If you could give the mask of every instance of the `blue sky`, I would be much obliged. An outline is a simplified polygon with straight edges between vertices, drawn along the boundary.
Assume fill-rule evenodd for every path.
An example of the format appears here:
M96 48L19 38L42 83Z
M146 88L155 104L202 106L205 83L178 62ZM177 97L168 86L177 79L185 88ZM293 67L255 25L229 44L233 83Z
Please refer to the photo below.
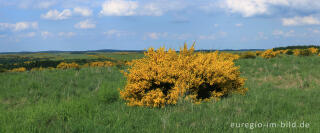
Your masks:
M196 49L243 49L270 48L278 46L314 44L319 44L320 26L320 1L310 0L94 0L0 0L0 52L31 51L54 50L85 50L108 49L139 50L151 47L158 47L163 46L177 49L182 46L185 41L191 45L196 40Z

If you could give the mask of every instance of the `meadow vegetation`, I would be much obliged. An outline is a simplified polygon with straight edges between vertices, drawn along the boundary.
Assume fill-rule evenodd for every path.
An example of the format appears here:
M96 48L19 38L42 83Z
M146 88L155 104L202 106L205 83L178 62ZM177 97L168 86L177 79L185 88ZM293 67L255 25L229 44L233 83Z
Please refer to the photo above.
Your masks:
M0 62L0 84L0 132L138 132L244 132L318 132L320 128L320 68L320 57L313 49L303 48L311 53L306 56L303 51L295 55L287 54L295 51L294 49L282 50L273 49L255 53L255 58L241 58L241 54L237 55L223 52L209 53L206 57L210 57L209 62L197 52L188 58L192 58L190 66L182 63L184 60L175 57L183 53L172 52L170 56L165 54L159 58L160 53L151 50L147 57L141 53L108 53L52 54L0 55ZM167 65L159 63L153 68L148 67L147 63L156 63L155 61L147 60L148 56L164 61L173 57L177 60L186 71L195 71L183 77L188 81L194 81L192 75L198 75L200 81L204 78L200 76L203 71L216 72L216 69L204 69L215 64L210 64L210 60L226 65L240 72L236 76L247 78L242 88L250 88L244 95L237 93L223 93L228 95L215 100L210 100L197 105L197 95L194 100L177 100L174 105L167 105L163 108L157 108L134 106L127 106L126 94L121 94L120 91L127 92L126 90L132 81L145 79L159 81L160 84L151 85L149 88L161 88L162 82L167 81L175 85L168 85L173 89L177 82L169 79L176 77L171 72L164 69L178 64ZM295 122L305 122L310 123L310 128L283 128L279 127L268 128L264 127L251 129L247 128L231 128L230 123L254 123L257 122L266 123ZM135 63L145 67L135 70L139 74L147 74L147 78L127 76L121 72L133 72L131 67L125 64L134 59L143 59ZM67 64L77 64L80 68L64 69L56 69L63 62ZM172 76L166 80L160 77L154 76L152 72L159 70L164 71L163 75ZM151 106L155 103L152 96L159 97L158 93L165 93L156 89L151 96ZM197 89L189 90L188 94L199 94ZM202 85L198 82L191 82L197 88ZM182 70L177 68L175 74L181 74ZM38 62L46 62L51 65L45 65ZM253 56L252 52L246 54ZM148 73L138 72L143 70ZM142 89L148 89L145 85ZM193 87L188 85L186 89ZM222 71L223 66L218 72Z

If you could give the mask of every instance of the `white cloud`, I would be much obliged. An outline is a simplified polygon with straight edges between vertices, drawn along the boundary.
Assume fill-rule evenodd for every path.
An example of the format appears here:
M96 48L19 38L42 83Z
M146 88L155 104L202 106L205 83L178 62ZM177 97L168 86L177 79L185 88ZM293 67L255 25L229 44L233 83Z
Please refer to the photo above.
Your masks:
M102 10L100 11L100 15L109 16L161 16L165 13L169 11L178 10L184 9L186 6L185 1L179 0L172 1L168 0L162 0L148 1L143 3L141 2L129 0L106 0L102 5Z
M8 23L0 23L0 30L3 29L9 29L13 31L20 31L30 29L37 29L38 27L38 23L36 22L18 22L14 24Z
M147 33L144 38L145 40L148 39L156 40L162 38L164 38L168 36L168 33L166 32L150 32L152 33Z
M70 9L64 9L64 10L60 12L57 10L51 10L46 13L47 14L42 14L41 17L45 19L56 20L60 20L67 19L72 16L72 13Z
M143 10L145 11L141 12L141 15L152 16L159 16L163 15L164 12L162 8L161 8L157 5L153 3L149 3L151 4L147 4L145 5Z
M23 34L19 35L19 37L23 37L30 38L35 36L36 34L36 32L30 32Z
M292 30L286 32L281 30L274 30L273 33L274 36L278 36L279 38L279 36L286 37L291 37L295 36L295 32L296 31Z
M58 36L65 37L71 37L75 36L75 33L73 32L60 32L59 31Z
M308 28L307 30L315 34L319 34L320 32L320 30L311 28Z
M198 38L201 40L215 40L219 38L222 38L227 36L227 33L225 32L220 32L216 33L208 35L200 35Z
M108 37L120 37L134 35L134 33L126 31L116 30L117 29L112 29L107 31L102 33L104 34Z
M96 27L95 23L88 19L87 20L81 21L73 26L76 28L79 29L91 29Z
M269 38L263 33L265 32L258 32L258 36L257 40L267 40Z
M54 1L43 1L39 2L36 6L38 8L42 9L46 9L56 4Z
M237 27L242 27L244 25L241 23L239 23L234 25Z
M138 7L138 2L134 1L116 0L109 0L105 2L104 2L102 6L102 10L100 12L101 15L110 16L131 16L136 14L136 10Z
M54 35L50 32L46 31L42 31L41 33L41 37L42 35L43 39L47 39L48 37L52 37Z
M287 26L293 26L308 25L320 25L320 23L319 19L316 18L312 16L307 16L303 17L295 16L297 17L289 18L283 18L282 21L282 25Z
M92 10L91 10L88 8L79 7L75 7L73 10L73 11L75 14L79 14L83 16L87 16L85 17L90 16L92 15Z
M270 6L276 5L277 6L289 6L289 0L226 0L222 5L221 7L227 9L229 12L234 13L239 13L243 16L246 17L255 16L253 15L269 14L270 12Z

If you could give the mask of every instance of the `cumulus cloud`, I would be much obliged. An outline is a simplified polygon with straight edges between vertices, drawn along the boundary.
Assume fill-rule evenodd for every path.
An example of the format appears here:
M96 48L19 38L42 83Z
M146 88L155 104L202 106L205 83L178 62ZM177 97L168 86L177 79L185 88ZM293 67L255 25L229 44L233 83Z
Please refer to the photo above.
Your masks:
M60 32L59 31L58 36L65 37L71 37L75 36L75 33L73 32Z
M279 38L279 36L286 37L291 37L295 36L295 31L294 30L286 31L288 32L281 30L274 30L273 33L274 36L278 36Z
M292 12L297 12L297 13L301 12L303 13L308 12L312 13L314 11L320 11L320 1L310 0L226 0L224 1L220 0L220 7L227 10L228 12L241 14L244 17L249 17L257 15L273 14L276 11L283 13L282 11L286 9L288 9Z
M215 40L219 38L221 38L227 36L227 33L225 32L220 32L216 33L207 35L200 35L198 38L201 40Z
M45 19L56 20L62 20L67 19L72 16L72 13L70 9L64 9L63 11L59 12L59 11L55 9L56 10L51 10L46 13L47 14L42 14L41 17Z
M102 10L100 12L101 15L110 16L131 16L136 14L136 10L138 7L138 2L134 1L116 0L111 0L104 2L102 6Z
M14 24L8 23L0 23L0 30L7 29L14 31L20 31L30 29L37 29L38 27L38 22L18 22Z
M35 6L38 8L42 9L46 9L56 4L56 2L52 1L40 1L42 2L37 2L39 3Z
M258 32L258 35L257 40L267 40L269 38L263 33L265 32Z
M83 16L87 16L85 17L90 16L92 15L92 10L88 9L90 8L79 7L75 7L73 10L73 11L75 14L79 14Z
M110 29L112 30L109 30L105 32L102 33L108 37L120 37L134 35L134 33L127 31L118 30L114 29Z
M285 26L294 26L309 25L319 25L320 23L319 19L316 18L312 16L307 16L303 17L295 16L297 17L289 18L283 18L282 21L282 25Z
M168 33L166 32L150 32L152 33L147 33L144 37L145 40L148 39L156 40L162 38L164 38L168 36Z
M168 0L158 0L143 2L134 1L130 0L106 0L102 5L102 10L100 11L100 15L107 16L161 16L165 13L169 11L178 10L184 9L186 6L185 2L181 0L170 1Z
M48 37L52 37L54 35L50 32L46 31L42 31L41 34L41 35L43 39L47 39Z
M228 10L233 13L239 13L246 17L254 16L255 15L266 14L270 13L269 10L270 6L274 5L278 5L285 6L289 5L289 4L288 0L226 0L223 4L222 6Z
M244 25L242 23L238 23L234 25L237 27L242 27Z
M23 34L19 35L19 37L23 37L30 38L36 36L36 32L30 32Z
M91 29L96 27L95 23L92 21L88 19L87 20L81 21L73 26L76 28L79 29Z

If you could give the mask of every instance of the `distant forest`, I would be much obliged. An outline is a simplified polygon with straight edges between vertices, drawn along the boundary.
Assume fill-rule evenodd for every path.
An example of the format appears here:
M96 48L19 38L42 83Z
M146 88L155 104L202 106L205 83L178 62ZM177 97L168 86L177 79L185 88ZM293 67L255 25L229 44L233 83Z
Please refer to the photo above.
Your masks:
M274 48L275 51L279 50L292 49L305 49L313 47L316 48L320 49L320 46L314 45L296 45L298 46L293 46L279 47Z

